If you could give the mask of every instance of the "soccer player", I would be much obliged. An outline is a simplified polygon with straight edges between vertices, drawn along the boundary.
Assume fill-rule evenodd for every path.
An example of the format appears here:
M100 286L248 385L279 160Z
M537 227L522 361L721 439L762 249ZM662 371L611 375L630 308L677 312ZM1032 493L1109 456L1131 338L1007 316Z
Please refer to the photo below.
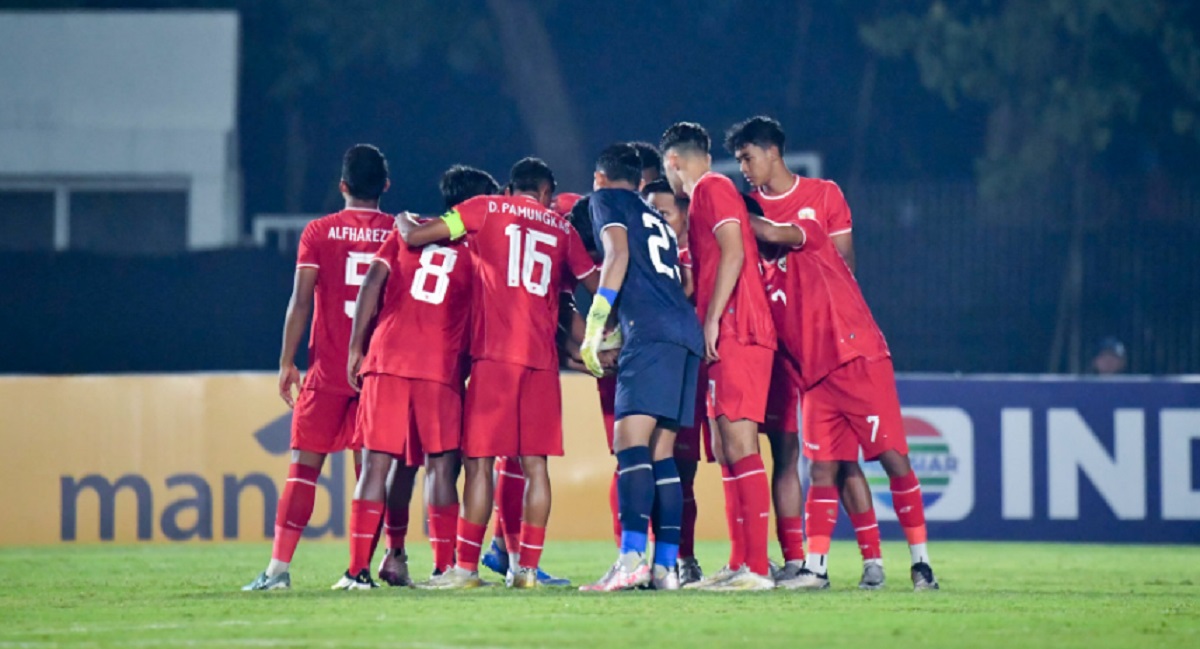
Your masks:
M703 571L694 552L695 527L698 516L694 485L703 446L708 447L709 433L705 395L707 387L707 376L702 365L697 382L696 412L692 426L681 426L676 436L674 456L680 476L683 495L683 511L680 539L678 569L682 586L703 580ZM675 234L679 249L680 267L684 292L691 299L694 293L694 278L687 242L687 215L689 201L685 195L676 195L665 179L660 178L644 185L641 193L661 214Z
M857 461L860 446L866 460L879 460L889 477L895 511L908 540L912 562L911 575L915 591L939 588L929 563L923 505L919 481L911 467L889 351L852 274L840 256L833 251L825 230L814 214L802 210L777 223L760 217L753 220L754 231L761 241L790 248L775 284L793 310L780 334L786 348L798 365L803 392L801 401L804 453L810 460L810 487L806 508L806 532L811 546L805 565L797 577L779 582L785 588L820 589L829 587L826 557L837 517L837 474L840 465Z
M695 586L725 590L766 590L776 585L769 575L767 541L770 498L764 464L758 450L758 428L764 418L776 337L757 257L756 244L743 200L730 180L711 171L710 137L700 124L680 122L665 131L661 144L667 177L674 191L690 196L688 239L695 275L696 312L703 323L708 367L708 416L715 421L714 455L721 465L726 499L726 518L731 540L730 560L726 568Z
M674 458L675 435L681 425L692 425L695 411L696 386L704 338L682 286L675 235L658 212L636 193L641 178L638 151L628 144L614 144L603 151L597 160L590 208L595 229L605 251L599 287L590 307L581 355L590 372L599 377L605 374L599 355L610 315L616 314L623 343L617 363L614 448L618 464L618 497L622 532L619 558L600 580L581 589L587 591L627 590L652 583L655 589L676 590L680 588L677 562L683 503L681 482ZM652 519L655 536L653 570L647 563L648 524Z
M548 209L555 189L554 173L542 160L528 157L513 165L508 195L503 197L479 197L466 201L439 218L419 225L401 220L399 233L412 248L466 238L475 267L471 346L471 380L467 388L462 445L466 471L462 513L458 523L455 567L429 582L430 588L471 588L484 585L476 570L493 501L492 469L495 457L519 457L526 481L518 560L507 583L512 587L529 588L537 586L537 570L544 543L551 497L546 457L562 455L561 394L555 333L557 328L559 293L579 279L592 291L596 287L595 266L570 222Z
M371 262L355 306L347 370L349 382L362 390L358 421L364 444L364 467L357 485L350 516L350 566L334 589L372 588L368 567L371 531L378 527L390 473L395 462L393 481L412 484L418 465L424 463L427 472L428 526L436 573L451 568L458 507L456 484L467 342L467 326L471 306L472 274L470 253L461 243L446 245L430 244L418 250L404 245L394 230ZM443 174L440 185L447 209L474 196L499 193L499 186L487 172L456 165ZM406 566L394 585L412 585Z
M836 264L839 256L852 271L854 262L850 211L840 189L832 181L804 178L790 172L783 160L785 134L779 122L761 115L737 124L728 131L725 146L738 159L743 175L754 188L752 196L767 219L781 224L801 215L819 220L833 245L821 249L820 254L831 255L830 263ZM786 273L789 249L768 245L763 246L768 290L781 344L773 374L766 427L776 460L773 486L779 538L787 563L778 578L781 582L798 577L803 559L800 479L795 467L800 453L796 414L803 386L796 359L798 343L786 334L794 331L797 303L788 304L788 295L780 284ZM867 481L857 460L840 463L837 475L841 498L850 517L864 561L861 589L882 588L884 581L878 526ZM828 553L828 538L809 540L818 554ZM800 327L811 325L801 320Z
M372 257L393 228L393 218L379 210L380 197L389 186L387 163L382 153L374 146L362 144L350 148L344 155L339 188L345 200L345 209L310 222L301 235L293 290L284 322L278 393L293 412L291 434L291 466L277 509L272 559L264 572L242 590L270 590L290 587L289 567L296 547L313 511L317 481L327 454L349 449L356 451L356 473L361 440L354 427L359 395L346 380L345 367L355 297ZM309 343L309 369L297 396L293 391L300 386L300 375L293 358L311 313L312 321Z

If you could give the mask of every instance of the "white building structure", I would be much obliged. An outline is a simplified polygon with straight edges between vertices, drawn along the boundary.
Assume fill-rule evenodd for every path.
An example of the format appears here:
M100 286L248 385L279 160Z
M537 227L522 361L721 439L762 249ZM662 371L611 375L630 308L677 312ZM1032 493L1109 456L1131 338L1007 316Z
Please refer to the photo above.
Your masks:
M239 61L239 18L235 12L166 11L147 12L109 11L101 12L0 12L0 250L80 250L124 254L158 254L235 245L241 237L240 168L237 147L237 100Z

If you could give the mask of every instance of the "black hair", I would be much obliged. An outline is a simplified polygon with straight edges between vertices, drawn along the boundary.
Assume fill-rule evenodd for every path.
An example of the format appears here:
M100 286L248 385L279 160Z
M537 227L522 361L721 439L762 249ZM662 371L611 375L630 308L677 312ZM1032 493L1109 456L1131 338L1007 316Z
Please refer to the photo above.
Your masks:
M650 194L661 193L674 194L674 192L667 180L662 178L659 178L648 183L642 188L642 192L643 197L649 197Z
M343 160L341 180L346 184L349 194L358 200L378 201L388 184L388 167L385 157L377 147L367 144L359 144L350 148L345 154Z
M568 219L579 234L585 249L595 260L603 257L596 240L590 210L591 195L586 195L576 201L569 213Z
M655 146L647 142L638 141L628 143L637 151L640 161L641 170L653 169L658 177L662 177L664 173L662 158L661 154Z
M508 187L512 192L529 191L537 192L542 189L543 184L549 183L550 191L554 191L557 187L554 175L549 166L541 159L534 157L526 157L514 164L510 173L510 181Z
M500 193L500 188L496 180L485 171L465 165L454 165L444 172L440 180L439 186L446 208L450 209L456 205L476 196Z
M785 142L785 134L779 122L773 118L759 115L734 125L726 132L725 147L730 153L736 154L739 149L750 144L766 149L772 146L776 147L781 154L784 150Z
M665 153L673 149L680 153L697 153L706 154L710 152L711 140L708 133L701 125L690 122L678 122L667 129L660 140L660 150Z
M596 171L602 173L611 181L616 182L625 181L637 186L641 180L641 159L637 150L632 146L623 142L611 145L603 150L597 158L595 166Z

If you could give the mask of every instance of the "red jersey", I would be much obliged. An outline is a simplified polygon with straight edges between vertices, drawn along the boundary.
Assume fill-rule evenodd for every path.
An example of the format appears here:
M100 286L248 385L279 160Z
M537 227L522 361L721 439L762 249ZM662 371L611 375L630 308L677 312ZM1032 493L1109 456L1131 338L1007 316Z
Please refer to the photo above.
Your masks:
M398 232L392 231L372 261L386 265L390 271L378 311L377 321L361 371L378 373L437 382L461 388L465 377L465 357L472 288L472 261L467 247L462 244L431 244L419 249L410 248L404 244Z
M767 289L771 299L771 306L783 348L799 365L805 389L810 389L836 368L858 357L870 359L890 356L886 342L873 317L849 268L831 243L825 228L810 211L793 209L786 201L761 201L767 219L777 223L791 224L805 230L806 244L774 260Z
M478 306L473 313L470 351L473 359L497 361L545 370L559 368L555 338L558 324L559 294L596 269L579 235L567 220L528 196L480 196L468 200L453 208L462 219L474 264L473 299Z
M348 208L310 222L302 233L297 256L297 267L316 268L318 272L314 298L314 308L308 348L309 369L305 378L305 388L347 395L356 395L346 376L349 341L356 297L374 254L394 227L394 218L375 209Z
M689 210L688 240L691 259L695 275L695 299L697 313L702 322L706 316L716 280L721 251L715 235L716 229L728 223L736 223L741 230L745 255L741 272L721 320L721 336L733 336L741 344L776 348L776 333L766 295L756 242L744 201L731 180L720 174L709 172L698 181L693 190Z

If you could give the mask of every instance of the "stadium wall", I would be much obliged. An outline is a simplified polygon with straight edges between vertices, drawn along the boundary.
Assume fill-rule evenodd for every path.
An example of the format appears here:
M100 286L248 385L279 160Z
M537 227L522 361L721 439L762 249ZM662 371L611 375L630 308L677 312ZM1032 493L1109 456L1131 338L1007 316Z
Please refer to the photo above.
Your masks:
M263 373L61 377L0 377L0 429L10 461L0 480L4 500L0 545L109 542L260 541L271 537L276 502L287 461L289 413L277 397L274 375ZM932 538L1200 543L1200 381L1187 379L1098 381L1049 378L965 378L912 376L899 383L914 464L923 481ZM550 538L603 539L610 535L607 494L613 463L605 446L594 381L580 374L562 375L567 456L551 462L555 493ZM335 457L326 466L309 537L344 537L353 472L346 457ZM722 498L718 472L703 467L697 482L700 538L723 538ZM886 538L902 538L893 521L886 478L875 465L867 465Z

